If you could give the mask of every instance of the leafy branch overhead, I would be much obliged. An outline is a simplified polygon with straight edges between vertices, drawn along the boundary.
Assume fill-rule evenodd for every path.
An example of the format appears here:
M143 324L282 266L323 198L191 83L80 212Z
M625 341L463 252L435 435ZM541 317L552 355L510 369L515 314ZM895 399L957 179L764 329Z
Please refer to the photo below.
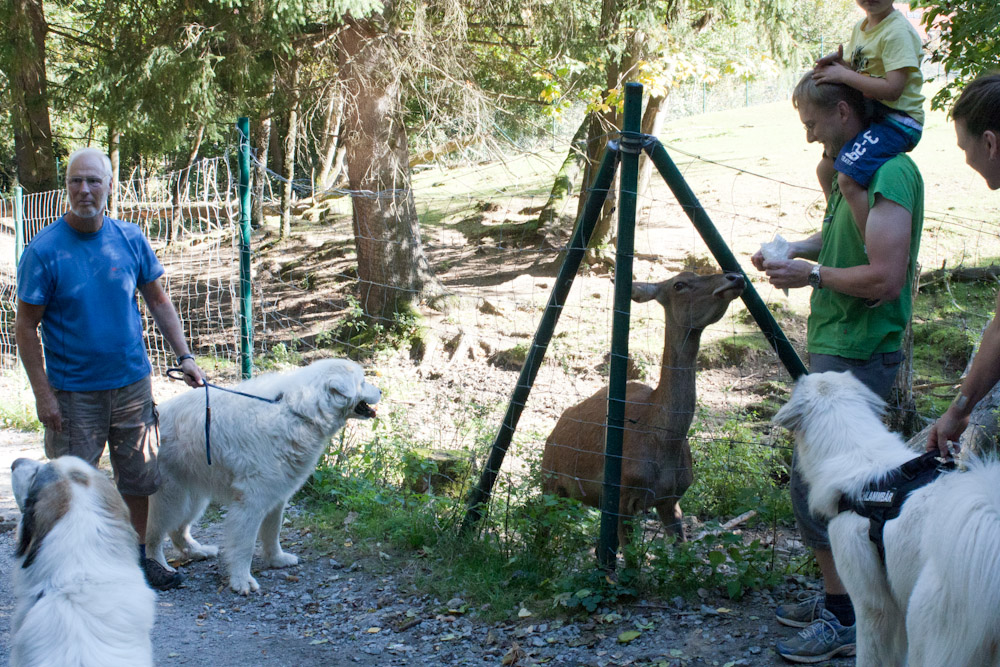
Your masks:
M979 0L915 0L911 6L924 9L922 21L929 38L930 60L944 65L947 75L944 85L931 100L934 109L947 108L957 97L964 85L981 74L1000 70L1000 34L996 28L1000 23L1000 5L994 2L983 2Z

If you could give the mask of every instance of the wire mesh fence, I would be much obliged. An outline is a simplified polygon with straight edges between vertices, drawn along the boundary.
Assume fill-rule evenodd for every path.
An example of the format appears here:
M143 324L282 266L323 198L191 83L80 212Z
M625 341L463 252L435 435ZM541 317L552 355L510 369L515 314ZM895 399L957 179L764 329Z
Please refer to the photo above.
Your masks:
M558 223L537 230L537 218L569 145L568 138L556 148L522 152L500 161L415 171L412 185L424 254L450 299L448 305L427 307L419 327L402 335L398 321L383 321L364 343L341 325L355 319L361 305L351 198L373 194L335 190L295 202L292 237L278 242L274 224L279 188L274 174L265 185L265 211L271 221L254 235L254 351L262 368L276 361L299 363L321 355L366 358L386 393L384 421L390 437L406 448L461 450L471 461L484 461L551 289L576 212L576 197L570 199ZM697 399L675 422L688 421L695 481L682 504L700 515L729 516L764 503L760 496L739 498L729 491L741 487L759 495L759 479L781 484L789 451L769 441L767 419L786 393L789 378L742 305L735 300L718 321L705 326L694 363L679 367L664 358L671 341L661 306L653 302L633 304L629 353L632 379L654 388L665 374L694 374ZM236 379L239 335L235 309L238 275L235 179L228 159L200 160L191 170L132 180L120 188L116 216L142 226L167 270L166 283L196 354L213 359L216 379ZM800 353L804 354L806 305L802 294L784 297L749 270L748 256L776 232L791 238L819 229L822 195L811 174L819 153L807 149L792 115L779 117L791 140L764 122L762 146L794 142L804 150L781 165L764 151L739 146L700 155L705 142L696 123L664 138L668 150ZM607 385L614 278L605 259L614 237L592 255L571 290L501 474L503 484L522 486L550 472L542 463L543 444L562 415ZM708 250L665 185L654 175L647 190L638 193L634 280L658 283L686 269L705 274L718 270ZM936 267L962 246L970 262L988 259L996 224L956 209L929 206L921 262ZM15 367L13 201L0 198L0 365ZM25 199L26 240L66 206L60 192ZM643 451L627 455L634 463L676 476L686 468ZM154 327L147 327L147 340L158 374L173 360ZM632 437L651 442L670 432L669 419L656 425L626 422ZM604 413L577 420L581 429L602 430ZM599 474L589 473L576 484L600 484ZM575 457L575 443L555 443ZM648 396L633 409L650 409ZM409 355L390 351L408 346Z

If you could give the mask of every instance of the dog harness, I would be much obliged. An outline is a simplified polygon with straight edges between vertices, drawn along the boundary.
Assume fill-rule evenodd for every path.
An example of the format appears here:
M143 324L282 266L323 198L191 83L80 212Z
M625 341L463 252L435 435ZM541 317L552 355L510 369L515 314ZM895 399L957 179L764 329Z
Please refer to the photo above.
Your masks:
M911 493L935 480L941 473L956 468L953 460L943 462L939 461L937 452L928 452L918 457L910 460L888 473L882 480L870 483L857 499L841 496L838 506L838 512L852 511L869 520L869 539L875 546L883 565L885 564L884 529L886 522L898 517L901 512L903 504Z

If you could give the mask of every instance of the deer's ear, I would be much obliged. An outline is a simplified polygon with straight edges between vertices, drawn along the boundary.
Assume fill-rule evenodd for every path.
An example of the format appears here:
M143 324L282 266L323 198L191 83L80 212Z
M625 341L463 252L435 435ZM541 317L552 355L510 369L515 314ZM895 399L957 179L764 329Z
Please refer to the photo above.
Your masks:
M631 299L638 303L643 303L648 301L654 299L660 288L661 284L638 282L632 284Z

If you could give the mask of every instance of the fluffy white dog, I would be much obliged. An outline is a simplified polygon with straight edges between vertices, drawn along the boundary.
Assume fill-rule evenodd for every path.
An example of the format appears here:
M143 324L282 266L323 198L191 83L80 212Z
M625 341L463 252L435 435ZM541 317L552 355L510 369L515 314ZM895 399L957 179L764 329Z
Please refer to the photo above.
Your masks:
M897 435L889 432L880 419L885 404L849 372L805 375L796 386L788 403L780 409L772 421L795 431L799 470L810 486L809 507L814 514L830 518L829 533L837 569L853 601L857 617L857 666L862 667L1000 667L1000 463L994 460L969 460L966 471L945 473L909 495L898 517L884 523L885 566L869 538L869 521L852 511L838 512L839 498L859 499L868 483L886 478L886 474L917 455Z
M64 456L44 464L30 459L17 459L12 465L12 488L22 516L19 528L13 584L17 602L12 624L13 639L10 659L12 667L135 667L153 664L150 634L154 619L155 595L146 583L138 562L137 536L131 526L126 506L108 477L75 456Z
M227 505L222 556L232 590L245 595L260 588L250 569L258 532L267 566L284 567L297 564L297 557L282 550L278 539L286 503L308 478L333 436L349 418L370 418L376 414L372 407L382 398L379 389L365 381L363 368L350 360L326 359L289 372L266 374L236 386L237 391L278 401L272 404L210 388L211 424L210 440L211 466L207 463L205 435L206 405L205 389L193 389L166 402L159 409L161 443L158 461L163 485L151 498L146 538L149 557L168 567L163 551L163 539L168 533L175 547L189 558L199 559L218 555L218 547L199 544L190 534L190 525L199 519L211 500Z

